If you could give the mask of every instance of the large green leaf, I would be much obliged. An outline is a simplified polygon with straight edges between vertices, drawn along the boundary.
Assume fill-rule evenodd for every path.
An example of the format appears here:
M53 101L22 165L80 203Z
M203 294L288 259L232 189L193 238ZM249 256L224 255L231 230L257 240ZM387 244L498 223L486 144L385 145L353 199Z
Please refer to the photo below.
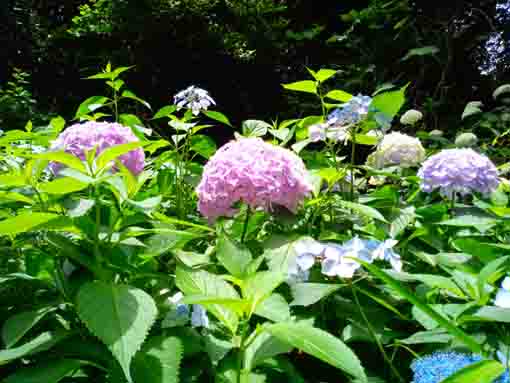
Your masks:
M264 121L258 120L247 120L242 122L242 131L244 136L251 137L261 137L265 135L270 128L271 130L271 125Z
M46 332L42 333L32 340L18 347L0 351L0 365L4 364L9 362L29 355L48 350L57 343L71 334L70 332L54 331L56 332Z
M268 264L269 270L276 271L283 273L287 273L289 268L290 261L297 256L294 244L299 237L293 237L275 235L268 240L264 245L265 250L264 253L264 257Z
M187 295L198 295L222 298L240 299L239 295L235 289L224 280L216 275L203 270L193 270L182 267L177 267L176 274L176 284L181 291ZM205 307L233 333L236 332L238 325L238 317L234 311L219 304L204 304Z
M395 91L390 91L377 94L373 99L370 106L380 112L384 113L388 118L392 119L399 111L403 105L405 101L405 92L409 84L408 84Z
M51 152L47 152L35 155L34 158L44 160L57 162L62 164L66 166L79 171L80 172L86 172L86 168L83 162L77 157L73 155L63 151L57 151L53 152L49 151Z
M282 295L274 293L259 303L254 313L259 316L263 317L270 320L274 322L279 322L288 321L290 318L290 309L288 303Z
M266 359L273 357L277 355L287 353L291 351L293 347L270 334L268 331L263 331L257 334L253 340L245 350L245 359L244 363L247 370L251 370Z
M347 102L353 97L352 94L350 94L344 91L340 90L332 90L325 95L325 97L333 99L337 101L343 102Z
M215 143L213 139L205 135L197 134L190 137L190 149L207 159L212 156L215 152L217 148Z
M36 228L42 225L60 217L58 214L49 213L29 212L24 212L16 216L0 221L0 235L9 235L13 236L20 233L27 232Z
M215 120L232 127L232 126L228 118L223 114L219 112L215 111L207 111L205 110L201 112L204 114L208 117Z
M154 116L152 119L157 119L161 118L166 117L176 111L177 107L174 105L167 105L158 110L158 111Z
M310 93L317 94L317 86L316 82L309 80L305 80L287 84L282 84L282 86L286 89L296 91L305 92Z
M124 90L121 95L122 97L134 100L141 104L145 106L149 109L151 109L151 108L150 104L146 101L142 99L137 96L132 92L128 90Z
M385 218L379 211L372 207L348 201L343 201L339 201L341 206L346 209L350 209L358 213L370 218L378 220L384 222L388 222Z
M112 146L104 150L96 159L96 164L98 169L101 169L106 166L106 165L120 156L125 154L131 151L139 148L145 144L139 141L134 142L129 143Z
M276 288L285 281L285 276L283 273L276 271L260 271L244 280L242 286L243 297L250 301L250 314L254 312L259 304L260 303L271 295Z
M392 238L396 237L406 229L416 218L416 214L414 206L409 206L405 208L399 210L399 215L390 223L390 231L389 233Z
M62 177L46 183L44 183L39 186L39 190L46 193L51 194L66 194L71 193L85 189L88 185L87 183L83 182L71 177Z
M6 378L3 382L6 383L56 383L79 368L82 362L80 360L70 359L60 359L58 360L47 360L39 363L33 366L23 368Z
M48 313L53 309L47 307L39 310L22 312L12 316L5 321L2 328L2 339L6 347L9 348L16 344L24 335Z
M134 358L131 368L133 378L135 382L154 383L179 383L179 372L183 351L183 345L180 338L173 336L168 337L162 336L157 336L148 340Z
M345 285L335 284L313 283L297 283L291 286L292 294L294 299L290 305L293 306L308 306L313 304L317 302L323 298L331 294L339 289Z
M493 360L485 360L468 366L455 373L455 374L444 380L440 383L490 383L504 373L505 369L501 363Z
M224 234L219 236L216 247L216 256L220 262L229 272L231 274L236 277L241 278L245 275L247 268L252 260L252 256L250 251L246 246L234 242Z
M364 370L357 356L339 339L324 331L307 324L301 323L277 323L267 327L267 331L280 340L293 346L329 364L342 370L358 380L360 382L366 382L367 380Z
M142 344L157 315L157 308L151 296L139 289L125 285L118 285L96 281L82 285L78 293L76 299L78 315L90 331L100 339L110 350L122 367L127 379L131 382L130 367L131 360Z
M90 113L100 108L106 104L110 99L106 97L100 96L92 96L80 104L74 118L77 119Z

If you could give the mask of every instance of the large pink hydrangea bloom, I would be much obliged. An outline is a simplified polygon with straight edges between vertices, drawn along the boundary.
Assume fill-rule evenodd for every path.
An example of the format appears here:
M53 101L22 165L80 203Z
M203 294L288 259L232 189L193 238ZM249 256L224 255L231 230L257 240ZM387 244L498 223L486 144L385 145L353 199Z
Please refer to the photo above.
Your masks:
M231 206L238 201L246 202L252 209L261 208L267 211L271 211L273 205L281 205L294 213L305 197L311 192L312 188L307 176L307 171L303 162L297 155L286 149L265 142L259 138L242 138L231 142L220 148L205 166L201 181L196 190L199 198L198 207L200 212L212 222L220 216L233 216L237 211Z
M133 133L130 128L117 123L88 121L88 122L73 125L64 130L50 146L50 150L58 151L61 150L79 157L81 160L85 160L85 152L97 147L96 156L106 149L112 146L138 141L138 139ZM133 174L138 174L143 171L144 166L145 156L143 149L138 148L120 156L119 159ZM56 175L62 166L56 163L51 163L50 168Z

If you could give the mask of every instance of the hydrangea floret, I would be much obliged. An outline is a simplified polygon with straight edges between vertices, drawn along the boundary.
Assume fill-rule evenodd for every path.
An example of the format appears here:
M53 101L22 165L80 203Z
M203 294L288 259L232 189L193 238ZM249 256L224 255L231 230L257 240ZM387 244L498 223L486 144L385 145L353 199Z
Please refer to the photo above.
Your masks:
M400 119L401 124L406 125L414 125L423 119L423 114L419 111L414 109L410 109L403 114Z
M481 356L472 354L463 353L448 351L441 351L417 359L412 363L411 368L413 372L413 379L411 383L439 383L464 368L479 361L483 360ZM510 383L510 378L508 369L499 377L492 383Z
M385 135L377 147L376 151L371 155L369 157L367 163L378 168L389 166L399 165L404 168L415 166L423 162L425 158L425 151L419 139L398 132L395 132Z
M86 152L96 148L96 157L106 149L113 146L139 141L130 128L117 123L89 121L87 122L73 125L64 130L52 143L50 147L50 151L65 151L85 161ZM142 172L144 167L145 157L143 149L138 148L122 155L118 158L123 165L136 175ZM53 173L57 174L63 165L54 162L49 165Z
M188 304L182 303L183 296L182 292L178 292L167 299L171 307L169 311L163 319L161 327L166 328L185 325L189 321L191 320L191 327L202 327L209 328L209 319L205 308L201 305L197 304L193 304L191 310Z
M209 93L205 90L194 86L191 86L177 93L174 97L174 103L177 107L177 110L184 108L190 109L194 115L198 115L202 110L206 110L212 105L216 105L215 101L210 97Z
M457 136L455 140L455 145L458 147L475 147L478 141L478 137L474 134L470 132L466 132Z
M495 190L499 186L498 172L496 166L491 162L489 158L471 149L446 149L432 156L424 162L417 174L421 180L421 190L428 193L438 189L443 196L452 199L456 193L466 195L475 192L486 194Z
M221 216L232 216L238 211L232 206L240 200L253 209L261 208L267 211L272 211L274 206L282 206L294 213L313 189L303 162L297 155L289 150L265 142L259 138L240 138L223 146L213 155L205 166L201 180L196 189L198 196L198 207L200 212L212 222Z
M510 308L510 277L505 277L501 284L501 286L497 293L495 298L494 305L503 308Z

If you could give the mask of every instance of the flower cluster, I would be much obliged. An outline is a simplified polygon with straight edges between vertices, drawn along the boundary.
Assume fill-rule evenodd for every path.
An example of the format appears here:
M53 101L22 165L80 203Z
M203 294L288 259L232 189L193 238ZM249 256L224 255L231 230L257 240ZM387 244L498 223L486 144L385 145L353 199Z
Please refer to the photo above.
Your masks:
M190 318L190 306L181 302L183 298L183 294L179 292L168 298L171 308L162 321L162 327L166 328L185 325L191 318L191 327L202 327L209 328L209 319L206 310L202 305L196 304L192 304L191 314Z
M138 141L138 139L132 132L130 128L117 123L88 121L84 123L72 125L61 133L55 141L51 144L50 149L56 151L62 150L84 160L86 152L96 148L96 156L108 148L117 145ZM133 174L137 174L141 173L144 167L145 155L143 149L138 148L119 156L120 162L128 168ZM56 175L62 166L56 163L50 163L50 168Z
M226 144L213 155L205 166L201 181L197 187L199 212L211 221L221 216L232 216L238 211L232 207L236 202L241 201L249 205L252 209L261 208L271 212L273 205L283 206L294 213L312 189L304 163L296 154L288 150L265 142L259 138L242 138Z
M495 298L494 305L499 307L506 308L510 308L510 277L505 277L501 284L501 288L498 291Z
M327 138L336 141L346 141L349 136L349 131L352 125L356 124L363 120L367 116L372 98L368 96L358 95L349 100L346 104L330 113L325 123L316 124L309 127L309 137L312 142L323 141Z
M402 167L411 167L419 164L425 160L425 150L418 138L417 138L396 132L385 135L379 144L376 151L368 157L367 163L375 167L380 168L387 166L398 165Z
M198 115L202 110L206 110L212 105L216 105L215 101L211 98L206 90L193 86L191 86L181 91L174 96L174 104L176 104L178 111L182 108L186 108L191 109L194 115Z
M423 119L423 114L419 111L414 109L410 109L403 114L400 119L401 124L406 125L414 125Z
M473 192L488 193L495 190L499 186L498 172L494 164L485 156L478 153L471 149L446 149L432 156L424 162L418 173L421 180L421 190L428 193L439 188L440 194L452 199L455 193L459 193L465 195Z
M475 147L478 141L478 137L474 134L469 132L465 132L457 136L455 140L455 145L458 147Z
M350 240L342 244L330 243L322 243L309 238L304 238L298 241L294 245L294 249L296 253L296 257L291 262L289 266L287 282L291 283L302 282L308 280L310 269L315 265L316 261L320 261L322 274L329 276L337 276L343 278L352 278L354 274L361 266L357 259L370 263L376 260L389 261L393 269L399 272L402 270L402 262L400 256L392 249L398 241L390 239L383 242L375 240L363 240L356 236Z
M417 359L412 363L411 368L414 374L413 379L411 383L439 383L464 368L474 363L481 361L482 357L477 355L454 352L436 352L436 353ZM510 378L508 370L492 383L510 383Z

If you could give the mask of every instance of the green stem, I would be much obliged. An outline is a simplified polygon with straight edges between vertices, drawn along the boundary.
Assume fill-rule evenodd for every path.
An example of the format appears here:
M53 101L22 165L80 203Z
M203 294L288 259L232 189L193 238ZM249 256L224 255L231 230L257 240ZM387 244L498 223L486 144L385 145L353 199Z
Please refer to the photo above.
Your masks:
M386 353L383 346L377 336L374 330L364 312L359 301L356 291L356 286L350 285L352 290L354 299L356 304L368 330L370 334L374 340L382 355L384 359L388 364L392 372L397 379L401 382L406 382L399 373Z
M115 122L118 122L118 103L117 92L115 88L113 90L114 94L113 101L114 106Z
M354 202L354 169L355 159L356 137L356 128L354 127L352 128L351 137L352 145L351 149L350 170L351 179L350 180L350 200Z
M249 206L247 206L247 209L243 226L243 229L241 237L241 243L244 243L245 238L247 231L249 220L251 215L251 211Z

